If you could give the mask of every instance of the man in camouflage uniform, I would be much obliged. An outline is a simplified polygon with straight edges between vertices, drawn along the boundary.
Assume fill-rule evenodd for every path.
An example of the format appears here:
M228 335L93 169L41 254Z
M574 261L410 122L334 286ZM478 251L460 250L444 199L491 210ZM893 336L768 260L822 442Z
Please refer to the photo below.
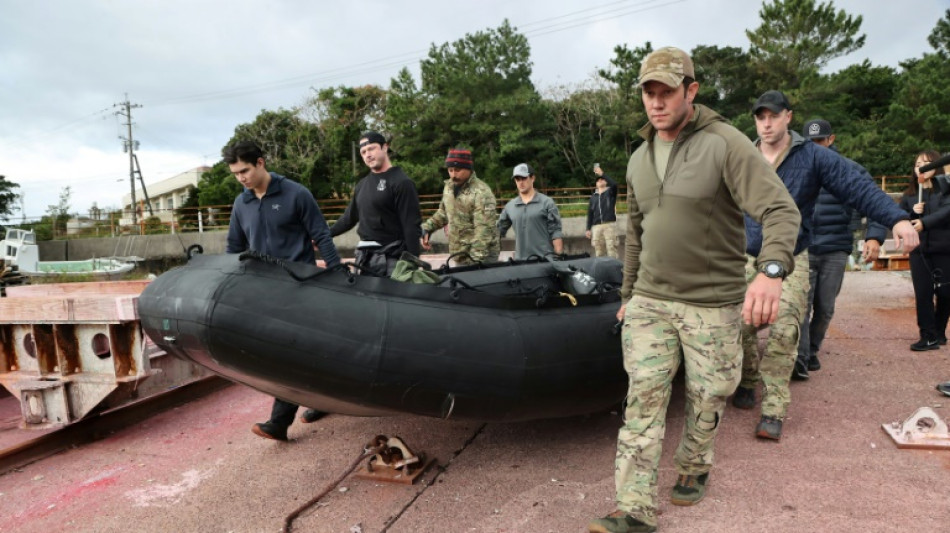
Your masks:
M728 397L739 382L742 355L740 340L741 322L766 325L776 318L783 281L760 272L748 286L742 271L745 262L742 211L746 211L763 224L764 238L759 262L792 270L792 247L801 217L779 178L744 135L711 109L693 102L699 88L690 56L671 46L651 53L642 62L638 84L649 121L639 132L644 141L629 159L626 175L629 207L624 254L624 275L618 319L623 319L622 342L624 366L629 376L629 387L616 456L616 511L589 524L591 533L655 532L657 525L657 473L673 379L682 360L686 373L686 409L683 434L673 459L679 477L670 495L674 505L694 505L704 498L713 460L714 441Z
M446 180L442 198L438 211L422 225L423 232L422 243L425 248L429 249L429 236L435 231L448 225L449 251L458 265L467 265L482 262L497 262L500 250L500 239L495 225L497 220L496 199L488 185L476 176L473 169L473 159L470 151L463 149L450 149L445 161L450 179Z

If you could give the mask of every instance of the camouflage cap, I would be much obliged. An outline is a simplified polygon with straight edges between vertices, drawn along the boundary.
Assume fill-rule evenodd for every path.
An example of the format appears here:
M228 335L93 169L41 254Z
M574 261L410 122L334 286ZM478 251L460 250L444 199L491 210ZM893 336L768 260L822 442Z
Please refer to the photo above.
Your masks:
M641 65L637 86L642 87L647 81L658 81L670 87L678 87L683 81L684 77L695 78L693 62L688 54L676 47L663 47L649 54L643 61Z

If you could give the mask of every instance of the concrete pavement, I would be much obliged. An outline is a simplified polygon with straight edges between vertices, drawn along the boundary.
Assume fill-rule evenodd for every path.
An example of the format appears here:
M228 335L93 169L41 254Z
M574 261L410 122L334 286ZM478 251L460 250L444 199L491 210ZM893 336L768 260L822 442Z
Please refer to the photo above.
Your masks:
M280 532L285 516L315 495L346 468L375 434L399 435L415 450L437 458L437 465L413 486L383 484L351 477L296 521L294 531L329 532L583 532L588 521L613 510L613 460L619 415L607 412L582 417L507 424L482 424L412 417L372 418L330 416L311 425L292 425L289 444L267 441L251 434L249 428L269 414L270 398L242 386L234 386L98 441L0 476L0 532L111 531ZM898 450L880 424L904 419L920 406L931 405L945 420L950 418L950 401L932 389L937 381L950 379L950 348L918 353L907 348L916 338L912 288L906 274L887 272L849 272L821 359L823 367L806 382L792 382L793 403L781 442L763 441L752 436L759 412L726 409L706 499L694 508L669 505L669 492L676 477L671 458L683 426L683 387L677 379L669 413L667 438L659 473L660 532L938 531L950 523L950 451Z

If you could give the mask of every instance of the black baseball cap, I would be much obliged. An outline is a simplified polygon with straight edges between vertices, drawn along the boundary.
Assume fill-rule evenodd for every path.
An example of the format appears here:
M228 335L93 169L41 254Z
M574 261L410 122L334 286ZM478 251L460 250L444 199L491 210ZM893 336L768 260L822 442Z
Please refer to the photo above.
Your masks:
M803 128L802 133L803 137L807 140L821 140L830 137L833 133L830 123L828 121L821 119L815 119L806 123Z
M756 114L763 108L769 109L775 113L779 113L784 110L791 110L791 106L787 98L782 92L775 90L769 90L762 94L755 102L752 109L752 113Z

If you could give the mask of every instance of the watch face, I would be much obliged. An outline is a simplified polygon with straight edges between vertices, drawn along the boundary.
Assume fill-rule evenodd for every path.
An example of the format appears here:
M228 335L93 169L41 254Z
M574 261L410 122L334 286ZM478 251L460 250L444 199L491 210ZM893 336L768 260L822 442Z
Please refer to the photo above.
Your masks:
M770 263L766 265L765 272L768 275L772 277L777 277L781 274L782 268L780 264L774 263Z

